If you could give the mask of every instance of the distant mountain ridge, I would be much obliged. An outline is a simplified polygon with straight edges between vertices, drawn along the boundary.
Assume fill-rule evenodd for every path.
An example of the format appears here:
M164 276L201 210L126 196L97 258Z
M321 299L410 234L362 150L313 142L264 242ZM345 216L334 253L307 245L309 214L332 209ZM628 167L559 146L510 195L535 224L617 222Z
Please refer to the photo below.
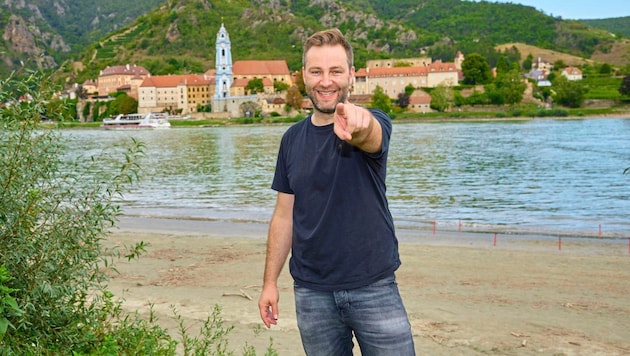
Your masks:
M0 41L0 75L4 75L24 62L40 69L56 69L63 60L82 52L100 38L135 21L138 17L158 7L165 0L136 0L132 1L120 0L95 1L87 0L4 0L0 12L0 29L2 33Z
M221 23L225 23L233 44L233 58L238 59L285 59L292 70L299 68L302 42L311 32L327 27L337 27L347 34L355 47L357 66L362 66L368 58L414 57L425 53L433 58L451 61L456 51L479 52L492 58L494 46L503 43L519 42L569 53L588 58L615 45L616 40L608 31L595 29L577 21L566 21L548 16L531 7L509 3L473 2L458 0L244 0L150 0L94 2L87 0L5 0L6 5L0 11L0 26L4 31L0 47L0 58L5 65L0 70L0 75L30 60L42 69L57 69L79 81L96 77L99 71L109 65L132 63L145 66L152 74L187 73L202 72L214 65L214 40ZM69 66L67 59L72 59L74 66Z
M598 19L578 20L581 22L589 26L605 30L611 33L621 35L625 37L630 37L630 15L625 17L620 17L604 19Z

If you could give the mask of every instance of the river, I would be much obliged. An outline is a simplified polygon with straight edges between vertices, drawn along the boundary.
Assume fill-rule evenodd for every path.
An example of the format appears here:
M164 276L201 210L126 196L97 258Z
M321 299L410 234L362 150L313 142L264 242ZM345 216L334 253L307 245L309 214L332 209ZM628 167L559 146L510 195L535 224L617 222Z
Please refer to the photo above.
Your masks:
M468 121L424 123L395 123L390 148L387 183L390 207L398 229L425 230L433 228L515 234L566 235L581 237L603 236L613 238L630 237L630 174L623 174L624 169L630 166L630 120L618 118L585 119L543 119L515 121ZM244 126L122 131L98 130L61 130L67 140L69 159L98 157L104 169L115 169L132 137L144 143L145 156L140 160L142 179L120 201L124 214L130 216L266 222L272 214L276 193L270 189L279 142L288 125Z

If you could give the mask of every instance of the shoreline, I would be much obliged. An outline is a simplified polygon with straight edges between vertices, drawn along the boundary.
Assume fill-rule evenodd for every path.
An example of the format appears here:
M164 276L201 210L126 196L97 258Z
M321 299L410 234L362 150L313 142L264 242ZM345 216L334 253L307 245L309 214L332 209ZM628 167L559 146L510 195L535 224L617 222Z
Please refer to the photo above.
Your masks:
M397 272L398 283L408 312L418 354L443 355L518 355L553 354L590 355L594 354L621 355L630 353L630 341L626 335L630 325L630 304L626 301L630 291L630 251L628 245L620 241L588 239L564 239L561 249L553 238L518 238L500 235L495 242L492 236L423 232L419 235L399 237L402 266ZM239 354L245 344L254 346L259 353L264 351L272 339L274 349L281 355L302 355L293 302L292 281L287 268L283 270L279 282L281 296L279 325L266 330L258 315L257 301L263 271L266 239L266 224L195 221L165 221L161 224L139 220L122 222L107 235L106 247L129 245L142 241L148 244L147 251L138 261L121 261L116 264L120 274L111 276L110 288L115 295L124 298L125 309L147 317L151 306L159 322L177 338L177 323L171 315L175 307L194 335L216 305L220 305L224 324L236 327L229 335L229 348Z
M466 122L519 121L546 120L578 120L615 118L622 119L630 119L630 109L617 112L601 114L603 113L577 115L559 116L515 116L497 117L496 114L502 111L490 112L481 112L481 115L474 115L475 111L457 113L463 116L455 117L447 115L439 116L421 116L424 114L416 114L415 117L395 118L391 121L395 124L416 123ZM285 125L290 125L298 121L262 122L243 123L239 121L240 117L228 120L200 119L179 119L169 120L171 123L171 129L194 128L210 128L234 126ZM53 122L43 122L43 126L53 126L60 129L101 129L102 122L98 121L90 122L74 122L62 124ZM598 111L601 109L589 109L585 108L584 110L589 110ZM235 123L230 121L235 119ZM183 124L179 125L178 122Z
M487 225L479 226L475 224L458 222L447 223L428 221L424 222L424 226L418 226L402 225L395 220L396 233L399 239L407 239L412 242L414 236L449 235L474 236L483 237L496 235L504 237L543 239L555 239L559 238L578 239L589 239L623 241L630 239L630 234L618 231L584 230L548 229L500 225L494 226ZM226 234L229 227L236 223L242 233L255 234L266 236L268 221L262 221L257 219L213 218L182 216L159 216L137 215L121 215L118 226L128 229L139 229L143 231L187 231L201 233L210 228L219 229Z

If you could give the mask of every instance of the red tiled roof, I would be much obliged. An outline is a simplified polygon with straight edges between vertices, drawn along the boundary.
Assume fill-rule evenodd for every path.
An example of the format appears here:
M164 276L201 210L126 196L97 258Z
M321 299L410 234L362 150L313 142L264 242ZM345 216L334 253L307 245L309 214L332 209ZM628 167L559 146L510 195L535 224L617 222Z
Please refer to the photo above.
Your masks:
M242 79L235 79L232 84L232 87L246 87L249 81L249 79L244 79L240 78Z
M380 77L403 76L424 76L428 74L428 67L394 67L392 68L370 68L366 76L373 77Z
M413 95L409 97L409 104L421 105L422 104L430 104L431 102L431 97L428 95Z
M291 75L287 64L285 60L245 60L243 61L237 61L233 63L232 71L234 75Z
M375 68L370 68L369 71L365 68L361 68L355 72L355 77L391 77L402 76L400 77L409 76L426 76L430 72L457 72L455 63L449 62L434 62L427 66L405 67Z
M204 75L197 75L194 74L190 75L176 75L154 76L150 76L144 79L140 87L175 87L179 85L209 85L214 82L214 78L209 77Z
M356 71L355 72L355 77L365 77L367 76L367 72L365 68L361 68Z
M131 65L119 65L105 68L100 74L100 76L118 75L122 75L145 76L150 74L145 68L141 66Z
M456 72L457 70L455 63L451 62L443 62L439 61L441 62L436 62L432 63L428 66L430 71L435 72Z
M285 99L279 97L276 97L272 98L268 98L264 100L269 104L273 104L277 105L284 104L286 103Z
M582 74L582 72L579 68L573 67L566 67L563 71L567 73L567 74L576 75Z

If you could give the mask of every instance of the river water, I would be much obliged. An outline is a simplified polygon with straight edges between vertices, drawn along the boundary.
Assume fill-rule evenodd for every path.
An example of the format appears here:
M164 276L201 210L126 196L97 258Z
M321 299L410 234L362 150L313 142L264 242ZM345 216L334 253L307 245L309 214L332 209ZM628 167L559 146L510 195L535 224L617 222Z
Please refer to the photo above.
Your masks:
M426 123L395 123L390 149L387 182L390 207L398 229L421 230L438 229L501 233L622 238L630 237L630 174L623 175L624 169L630 166L630 120L613 118L575 120L473 121ZM270 189L279 142L288 125L274 125L121 131L99 130L62 130L69 146L68 159L97 157L105 170L116 169L132 136L145 144L145 155L141 160L142 178L120 202L124 215L133 216L191 219L266 222L271 217L276 193Z

